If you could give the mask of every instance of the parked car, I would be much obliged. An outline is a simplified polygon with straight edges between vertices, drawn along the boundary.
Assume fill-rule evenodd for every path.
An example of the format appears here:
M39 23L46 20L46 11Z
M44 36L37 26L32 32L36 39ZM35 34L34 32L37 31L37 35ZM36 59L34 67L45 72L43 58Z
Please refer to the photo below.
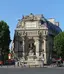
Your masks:
M15 65L15 60L13 60L9 59L11 60L6 60L4 63L4 65Z
M57 63L58 68L59 67L62 67L63 65L63 59L62 58L58 58L56 63Z
M0 61L0 65L3 65L3 61L1 59Z

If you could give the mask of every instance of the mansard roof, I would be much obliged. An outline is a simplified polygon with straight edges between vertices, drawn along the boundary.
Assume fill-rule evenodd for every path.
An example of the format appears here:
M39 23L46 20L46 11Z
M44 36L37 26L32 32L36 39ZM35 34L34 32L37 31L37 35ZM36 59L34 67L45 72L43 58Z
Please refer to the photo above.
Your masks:
M56 31L54 32L58 33L62 31L59 26L58 26L54 24L49 21L46 21L48 29L51 30Z
M57 33L61 32L62 31L60 27L55 24L54 24L49 21L44 17L41 18L41 23L42 25L46 25L49 30L52 30L56 32ZM44 24L45 23L47 24Z
M49 30L52 30L56 32L57 33L58 33L62 31L60 27L54 23L54 24L49 21L44 17L41 18L42 26L43 24L46 25ZM44 24L45 23L47 24Z

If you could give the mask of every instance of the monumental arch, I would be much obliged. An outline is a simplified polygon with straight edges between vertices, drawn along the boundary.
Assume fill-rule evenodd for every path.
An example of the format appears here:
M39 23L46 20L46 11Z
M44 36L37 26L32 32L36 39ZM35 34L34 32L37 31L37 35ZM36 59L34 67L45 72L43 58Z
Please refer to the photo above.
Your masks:
M25 61L27 65L28 64L32 65L34 64L38 65L43 63L44 60L44 64L47 64L51 62L52 57L53 43L54 38L60 31L61 33L61 30L59 26L59 22L56 22L55 19L51 18L47 20L43 15L35 15L31 13L32 14L27 15L22 17L22 19L18 20L18 22L17 26L15 30L14 39L14 51L18 59L22 62L23 61L24 63Z

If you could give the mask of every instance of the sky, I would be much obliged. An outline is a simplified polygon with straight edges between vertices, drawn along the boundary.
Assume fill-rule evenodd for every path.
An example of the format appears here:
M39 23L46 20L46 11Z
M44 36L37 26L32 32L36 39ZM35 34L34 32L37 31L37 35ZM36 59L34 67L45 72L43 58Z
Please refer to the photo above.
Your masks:
M0 20L4 20L6 23L7 21L7 23L9 26L11 39L13 40L15 28L16 28L18 21L18 19L21 19L23 15L29 15L30 13L37 14L43 14L46 19L53 18L55 18L56 21L59 21L60 25L60 27L63 31L64 29L64 25L63 27L64 23L64 0L0 0Z

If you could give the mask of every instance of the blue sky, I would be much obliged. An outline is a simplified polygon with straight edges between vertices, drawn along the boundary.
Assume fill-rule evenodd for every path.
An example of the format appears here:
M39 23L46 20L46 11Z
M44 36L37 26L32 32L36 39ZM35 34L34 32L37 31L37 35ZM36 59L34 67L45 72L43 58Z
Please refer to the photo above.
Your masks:
M36 14L43 14L45 18L46 16L47 20L49 18L55 18L57 22L58 20L60 23L60 27L63 31L64 29L64 25L63 27L64 23L64 0L0 0L0 20L4 20L4 21L8 23L6 24L8 24L10 28L10 33L11 31L10 36L11 34L11 39L13 39L14 33L14 31L18 22L19 21L17 20L22 18L22 15L27 15L31 13Z

